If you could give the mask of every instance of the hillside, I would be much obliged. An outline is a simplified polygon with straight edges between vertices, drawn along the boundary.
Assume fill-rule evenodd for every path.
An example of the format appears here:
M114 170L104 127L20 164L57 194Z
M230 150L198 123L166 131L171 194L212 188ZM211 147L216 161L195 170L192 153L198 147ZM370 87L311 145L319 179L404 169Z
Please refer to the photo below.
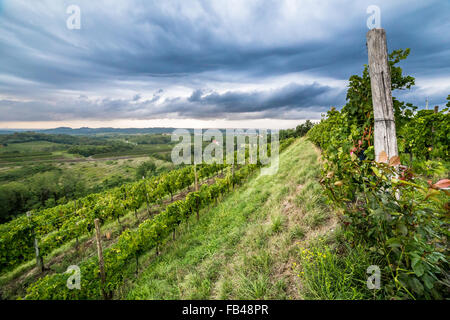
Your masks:
M353 237L342 210L333 205L326 197L322 185L325 180L320 168L331 163L325 161L326 153L322 153L306 138L291 138L281 152L278 172L271 176L261 176L257 168L250 170L245 166L234 172L237 180L234 190L228 180L231 176L231 166L225 169L206 166L199 173L200 191L193 191L193 172L189 166L161 176L155 185L172 185L170 175L182 181L173 197L162 192L160 201L153 200L150 213L146 209L139 192L123 191L133 199L138 199L135 209L118 212L117 220L109 218L110 208L117 208L124 199L119 189L116 203L112 201L105 208L104 222L101 232L110 294L101 293L95 242L92 232L76 234L76 238L59 239L60 230L54 230L47 242L45 261L46 269L40 274L34 266L34 260L19 266L1 278L5 298L48 299L102 299L128 299L132 300L151 299L286 299L385 299L387 295L383 290L371 290L368 286L368 269L379 266L384 269L385 261L364 243ZM75 264L81 267L81 290L70 290L66 286L68 275L64 270ZM201 199L199 222L196 217L192 195ZM389 273L382 273L382 283L389 283ZM49 239L57 239L59 243L51 243ZM97 198L98 202L102 205L103 198Z
M300 139L281 154L279 172L272 176L255 176L216 206L202 212L200 222L182 226L176 240L169 242L156 259L153 252L148 254L141 259L140 264L145 266L135 281L130 282L122 289L121 298L130 299L293 299L302 298L301 283L297 274L293 267L298 260L300 248L304 248L312 241L323 235L330 235L336 224L334 214L327 206L323 197L319 180L320 169L317 151L312 144L304 139Z

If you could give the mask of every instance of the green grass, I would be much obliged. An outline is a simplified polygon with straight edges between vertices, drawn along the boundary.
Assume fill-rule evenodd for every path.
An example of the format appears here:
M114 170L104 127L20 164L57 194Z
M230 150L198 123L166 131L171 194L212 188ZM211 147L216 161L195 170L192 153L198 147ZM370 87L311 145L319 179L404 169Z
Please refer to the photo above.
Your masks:
M93 155L92 158L96 158L101 159L99 158L113 157L128 156L145 155L149 156L155 153L170 153L173 147L172 145L168 144L150 144L148 145L139 145L135 147L135 149L124 151L126 152L112 152Z
M320 169L317 159L318 154L310 143L303 139L297 141L281 155L279 172L272 176L255 176L213 208L203 211L199 222L192 220L187 224L180 227L175 241L169 241L162 250L161 255L157 256L150 252L141 259L140 263L144 268L138 278L131 280L122 289L118 298L133 299L296 299L301 298L299 279L290 266L298 257L299 242L306 243L317 235L327 233L333 225L332 212L326 206L317 181ZM311 212L321 217L311 223L306 221L305 216ZM300 192L303 202L297 203L297 197Z
M381 261L375 261L370 254L370 251L363 247L356 247L352 248L347 245L340 239L335 239L341 232L337 232L328 239L324 238L318 238L310 244L308 248L299 248L298 253L298 263L293 263L293 269L301 280L303 285L301 291L305 299L333 300L350 300L373 299L381 299L383 298L379 292L375 290L368 290L366 282L369 275L366 272L368 267L372 265L382 266Z
M64 149L68 149L66 145L43 141L33 141L35 142L30 142L9 144L8 146L0 148L0 165L11 164L15 163L20 164L27 162L40 161L49 161L64 158L71 158L72 156L67 154Z
M51 142L43 141L34 141L32 142L17 143L9 144L5 147L0 148L0 155L13 154L18 153L22 154L33 153L46 153L50 152L63 150L67 148L67 146L63 144L59 144Z

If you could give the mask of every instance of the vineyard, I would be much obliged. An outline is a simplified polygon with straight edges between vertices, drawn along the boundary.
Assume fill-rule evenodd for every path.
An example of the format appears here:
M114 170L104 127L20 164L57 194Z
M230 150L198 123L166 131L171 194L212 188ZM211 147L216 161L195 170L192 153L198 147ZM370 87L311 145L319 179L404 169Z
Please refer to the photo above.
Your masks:
M374 143L375 121L371 93L369 69L366 65L361 76L351 76L345 104L341 110L332 107L318 124L307 122L292 130L281 130L280 153L293 144L295 151L281 157L286 161L272 182L265 181L266 188L290 180L289 198L272 190L276 200L268 200L269 194L260 190L247 197L261 202L252 209L283 201L282 214L271 217L270 228L251 234L241 233L251 247L254 236L271 249L260 253L257 258L255 270L250 269L240 276L244 279L254 272L254 280L240 280L235 290L231 289L232 273L207 290L197 283L190 284L197 293L175 293L179 275L172 275L161 262L166 258L178 268L180 253L171 252L185 241L198 236L199 227L204 237L210 231L203 229L200 213L220 215L224 210L244 219L253 215L244 209L235 212L228 199L239 196L239 189L246 185L257 191L259 163L238 166L217 163L185 166L45 209L31 211L0 226L0 272L6 279L20 276L24 289L11 289L11 296L21 299L39 300L149 298L166 298L157 286L149 288L147 283L155 283L168 277L172 297L231 298L268 298L285 299L288 291L291 297L323 299L439 299L448 296L448 219L450 118L448 112L450 97L445 109L419 110L411 104L393 98L393 103L398 145L398 156L376 155ZM407 58L410 50L396 50L389 55L393 90L408 89L414 85L414 77L404 75L398 63ZM68 255L71 249L78 253L67 261L76 262L81 281L79 290L68 285L78 271L60 272L61 265L51 269L45 267ZM367 266L374 263L381 269L383 288L370 293L363 283ZM298 137L304 136L319 148L321 171L319 175L319 162L314 158L314 167L300 154L313 147ZM296 278L285 276L277 280L272 279L271 268L285 269L290 265L289 275L296 274ZM264 233L285 244L285 248L271 247ZM97 239L98 252L78 255ZM112 239L110 231L101 232L112 225L116 231ZM291 207L295 207L294 216L284 217L284 211L292 213ZM272 260L281 253L282 265ZM229 232L242 232L242 224ZM217 275L207 280L213 285ZM293 245L292 241L297 238L303 241ZM106 237L108 242L102 246L101 239ZM248 162L250 155L247 150L245 157ZM299 170L300 175L293 174L292 170ZM278 192L284 192L285 188L280 186Z
M118 311L174 319L300 319L310 306L312 314L363 315L374 312L395 315L382 306L398 308L398 317L408 318L407 312L435 311L450 298L450 0L382 0L374 1L290 0L50 1L0 0L0 306L11 307L11 314L91 316L105 318L118 315Z
M136 270L139 270L138 257L153 248L159 248L171 232L175 238L175 229L195 214L199 219L199 212L243 182L261 164L248 164L237 170L229 165L219 165L214 163L210 165L189 166L134 183L130 183L98 194L93 194L57 207L29 213L1 226L2 230L1 239L2 271L11 269L33 258L37 242L39 251L37 259L38 268L44 269L44 258L58 248L75 239L78 247L78 239L95 231L95 220L102 224L115 219L120 226L120 219L131 212L139 221L138 212L144 206L145 218L135 230L123 230L115 244L103 251L105 277L99 277L99 262L97 256L91 257L80 263L83 290L70 290L65 286L70 274L49 274L28 287L26 299L67 299L110 298L113 293L129 275L124 274L125 266L136 260ZM217 175L221 170L223 178L216 176L212 184L204 184L196 191L191 188L201 181ZM152 206L163 204L164 200L168 204L163 211L154 215L151 211ZM184 199L174 201L174 195L187 187L187 192ZM280 150L285 148L294 140L288 139L281 143Z
M185 188L193 183L194 179L193 167L188 167L135 183L127 184L109 191L98 194L94 194L60 206L33 213L29 216L23 216L1 226L2 237L1 246L1 267L6 269L14 267L33 257L34 253L34 236L40 237L40 246L41 254L45 255L65 243L93 230L93 222L97 217L103 222L114 218L120 221L120 217L132 210L138 210L144 202L148 205L160 201L166 196L172 196L177 191ZM199 178L202 179L211 175L224 167L215 165L202 167L199 171Z

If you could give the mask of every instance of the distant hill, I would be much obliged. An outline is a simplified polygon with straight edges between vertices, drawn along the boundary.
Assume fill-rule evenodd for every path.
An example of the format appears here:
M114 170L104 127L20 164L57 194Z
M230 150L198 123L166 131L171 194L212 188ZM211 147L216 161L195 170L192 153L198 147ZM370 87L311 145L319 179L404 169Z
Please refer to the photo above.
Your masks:
M0 134L11 134L17 132L32 132L50 134L82 135L91 135L114 134L153 134L172 133L176 128L108 128L110 127L102 128L93 128L85 127L74 129L67 127L59 127L52 129L0 129Z
M0 129L0 135L7 135L17 133L31 132L35 133L48 134L61 135L59 134L70 135L81 135L85 136L94 135L101 135L122 134L126 135L141 134L172 134L174 130L181 129L179 128L166 128L162 127L146 128L113 128L109 127L101 128L94 128L84 127L75 129L68 127L60 127L52 129ZM195 129L189 128L181 128L187 130L192 134ZM224 134L226 133L226 129L220 128L214 128L220 130ZM203 128L204 133L208 128Z

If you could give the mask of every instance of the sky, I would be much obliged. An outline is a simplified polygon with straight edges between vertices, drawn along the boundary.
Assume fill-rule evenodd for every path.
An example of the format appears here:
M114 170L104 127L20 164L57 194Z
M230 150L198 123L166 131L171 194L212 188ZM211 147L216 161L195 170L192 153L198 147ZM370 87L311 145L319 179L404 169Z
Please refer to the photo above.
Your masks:
M450 91L450 0L333 1L315 0L163 0L129 0L125 1L111 0L0 0L0 128L109 127L182 127L205 128L215 127L292 128L308 119L317 120L332 106L339 108L345 104L346 89L350 75L361 74L367 59L366 41L368 6L375 5L380 8L381 27L387 31L388 50L411 48L411 54L401 65L405 73L416 77L416 86L407 91L392 92L401 100L423 107L427 98L431 106L444 106ZM76 5L80 10L79 29L74 28L73 11L66 12L70 5Z

